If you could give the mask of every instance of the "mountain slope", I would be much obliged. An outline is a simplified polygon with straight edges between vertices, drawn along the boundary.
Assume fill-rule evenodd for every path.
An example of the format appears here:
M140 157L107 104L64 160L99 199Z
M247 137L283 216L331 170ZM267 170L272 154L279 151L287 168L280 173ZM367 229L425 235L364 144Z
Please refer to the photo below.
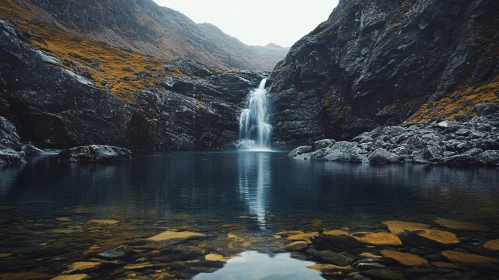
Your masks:
M400 1L390 0L371 1L365 0L342 1L327 20L293 46L284 61L278 64L271 76L274 110L273 122L275 127L274 138L276 145L291 146L305 143L322 138L347 139L381 125L399 124L405 122L428 122L438 118L463 119L473 115L477 104L499 103L499 62L499 2L491 0L457 0Z
M82 0L78 1L68 0L5 0L5 7L17 5L26 13L35 13L45 15L37 19L50 23L55 23L68 31L82 35L120 47L126 48L153 56L170 60L183 59L196 60L208 65L221 68L245 69L252 70L270 70L286 55L287 49L269 51L264 60L247 53L244 49L249 47L237 41L235 46L228 46L220 42L234 43L230 36L223 33L214 39L195 23L184 15L174 10L159 6L151 0L143 0L139 1L131 0ZM5 8L2 13L13 12ZM0 14L4 19L5 15ZM223 40L219 40L221 36Z
M239 55L230 57L230 59L239 60L243 64L249 64L253 61L257 61L261 69L265 69L272 70L279 61L283 59L289 50L289 48L284 48L278 45L271 43L265 46L248 46L244 44L236 38L229 36L217 27L211 24L206 23L197 25L210 38L220 44L222 49L227 53L232 54L237 54Z

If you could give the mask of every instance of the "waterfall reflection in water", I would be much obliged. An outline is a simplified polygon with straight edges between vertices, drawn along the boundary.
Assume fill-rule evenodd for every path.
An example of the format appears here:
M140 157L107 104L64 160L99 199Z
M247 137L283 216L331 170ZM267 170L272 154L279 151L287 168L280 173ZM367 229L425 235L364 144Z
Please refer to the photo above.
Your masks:
M272 171L270 162L271 160L271 154L264 152L240 152L238 156L239 191L242 199L249 208L249 212L252 216L256 216L260 229L265 230L267 201L267 194L271 186L271 175Z

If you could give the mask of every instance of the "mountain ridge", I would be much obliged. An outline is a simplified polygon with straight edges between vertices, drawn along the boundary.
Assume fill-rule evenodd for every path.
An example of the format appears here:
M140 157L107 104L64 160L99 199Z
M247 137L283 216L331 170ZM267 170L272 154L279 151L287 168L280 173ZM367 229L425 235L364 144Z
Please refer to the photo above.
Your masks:
M226 69L273 70L268 64L275 64L285 56L286 49L279 51L272 50L261 61L244 51L251 46L226 46L211 38L211 34L207 34L193 21L178 11L165 7L160 6L150 0L137 1L131 0L108 0L104 1L90 0L77 1L55 0L6 0L6 4L19 6L25 11L45 14L40 20L56 24L69 32L75 33L119 47L126 48L149 55L169 60L187 59L199 61L210 66ZM218 34L218 38L224 38L224 42L238 43L231 40L229 34Z

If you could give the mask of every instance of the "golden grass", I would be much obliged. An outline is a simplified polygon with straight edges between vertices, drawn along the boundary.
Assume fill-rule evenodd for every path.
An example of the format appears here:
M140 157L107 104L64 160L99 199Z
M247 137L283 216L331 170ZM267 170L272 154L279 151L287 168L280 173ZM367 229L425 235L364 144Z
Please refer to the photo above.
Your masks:
M449 94L445 97L437 101L428 103L422 106L411 118L407 123L427 123L432 121L443 115L447 120L455 120L456 116L462 115L464 114L473 116L473 112L471 110L474 106L485 102L488 103L495 104L499 103L499 76L496 76L490 83L479 85L471 86L459 91L453 92Z
M42 10L33 10L34 5L30 4L25 6L26 0L4 0L0 8L0 16L14 24L16 29L25 34L32 34L29 38L31 45L40 49L64 62L63 68L73 71L79 70L88 72L92 75L91 79L97 87L110 91L122 99L134 101L134 91L151 87L159 87L155 83L161 81L162 77L153 77L154 74L164 73L162 65L168 61L162 59L148 56L137 52L124 50L87 37L81 36L74 32L64 29L55 22L50 23L42 19L49 16ZM131 67L135 68L137 72L143 71L147 72L147 77L142 79L126 81L121 79L125 76L129 77L139 74L130 72ZM146 65L157 71L145 70ZM100 84L106 79L109 86ZM96 66L91 64L94 60L100 63ZM175 75L181 75L180 70L176 69Z

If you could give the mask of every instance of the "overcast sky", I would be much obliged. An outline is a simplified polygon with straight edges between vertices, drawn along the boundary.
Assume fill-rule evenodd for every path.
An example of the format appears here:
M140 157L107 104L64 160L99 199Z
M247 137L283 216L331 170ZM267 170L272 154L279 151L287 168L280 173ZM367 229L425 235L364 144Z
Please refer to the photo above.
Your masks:
M214 24L228 34L239 39L244 43L250 45L265 45L271 42L288 47L313 30L317 25L326 20L337 4L339 0L223 0L153 0L160 5L168 7L183 13L197 23L202 23L206 22Z

